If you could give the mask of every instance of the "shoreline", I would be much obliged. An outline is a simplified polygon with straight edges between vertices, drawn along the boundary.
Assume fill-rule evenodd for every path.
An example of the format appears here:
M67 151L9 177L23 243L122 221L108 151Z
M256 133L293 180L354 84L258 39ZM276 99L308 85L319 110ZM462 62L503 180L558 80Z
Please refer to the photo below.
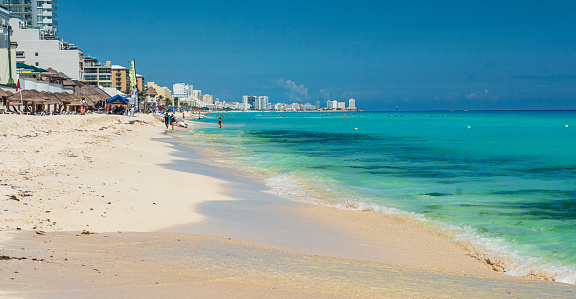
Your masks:
M466 277L488 277L497 281L525 283L538 283L531 278L515 278L494 272L466 255L455 243L427 231L411 237L401 230L396 232L394 241L377 239L376 232L385 232L391 225L412 232L423 229L418 226L411 228L400 220L375 214L367 220L364 212L350 211L279 200L269 194L251 201L238 195L238 190L255 182L247 178L230 179L172 169L168 165L191 163L189 158L181 157L168 140L158 136L164 129L162 123L148 120L145 115L134 118L114 118L95 116L78 116L74 120L54 117L55 124L66 128L50 128L51 118L15 116L16 121L26 120L27 126L6 122L6 118L0 119L7 130L0 132L15 146L25 146L21 139L42 138L40 146L47 150L42 157L36 160L25 155L35 153L38 144L25 149L19 148L19 160L2 169L3 178L13 166L13 179L0 182L14 188L1 189L5 198L15 194L19 200L2 200L14 205L1 213L2 223L10 223L9 231L25 237L2 242L1 247L6 252L14 252L24 244L39 247L40 238L57 239L67 231L76 232L60 248L64 251L79 245L75 240L84 240L94 236L113 237L121 244L129 244L118 232L148 232L138 238L186 232L183 236L212 235L222 242L234 234L250 250L254 249L255 243L314 256L321 256L354 263L375 262L406 270L428 271L429 276L435 273L451 273ZM413 256L429 251L431 247L420 247L423 238L427 246L432 238L438 252L445 252L440 245L453 250L442 258L431 252L419 260ZM270 213L266 222L253 215L260 215L263 208ZM17 154L16 150L3 150L3 160ZM223 212L222 206L238 214L233 220ZM9 267L24 267L27 261L11 261ZM247 190L248 195L260 194L262 186L257 186L256 190ZM83 230L99 234L76 237ZM2 290L12 289L5 280L0 286ZM566 290L562 284L551 283L550 287ZM355 234L354 228L363 225L362 234ZM462 268L455 260L461 261L473 268ZM344 224L338 217L355 218ZM75 121L86 127L79 129L65 127L78 125ZM90 252L90 256L99 256L103 252ZM22 232L15 231L16 225L22 226ZM0 236L6 232L6 227L1 227ZM0 271L1 277L6 277L7 271ZM7 214L13 207L18 213ZM421 249L422 253L415 253L412 249ZM83 136L71 138L76 132ZM54 207L55 202L67 204ZM157 251L168 250L162 245ZM334 246L348 243L348 247ZM47 291L59 293L57 288ZM107 134L119 136L106 138ZM86 124L86 119L95 120ZM275 261L264 259L269 264ZM275 236L279 232L287 234ZM263 284L264 280L253 285ZM49 157L50 163L44 161Z

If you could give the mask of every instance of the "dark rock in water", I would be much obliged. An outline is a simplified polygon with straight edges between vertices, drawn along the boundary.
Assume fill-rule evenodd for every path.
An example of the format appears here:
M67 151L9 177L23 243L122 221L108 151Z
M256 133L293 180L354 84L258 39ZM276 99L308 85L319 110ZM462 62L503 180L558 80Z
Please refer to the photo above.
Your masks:
M432 193L426 193L425 195L429 196L433 196L437 197L442 196L447 196L452 194L440 193L434 192Z

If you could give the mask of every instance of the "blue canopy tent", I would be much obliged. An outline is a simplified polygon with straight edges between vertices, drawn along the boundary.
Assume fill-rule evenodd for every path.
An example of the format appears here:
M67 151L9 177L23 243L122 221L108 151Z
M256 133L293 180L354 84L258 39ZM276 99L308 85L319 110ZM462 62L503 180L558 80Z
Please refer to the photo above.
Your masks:
M119 95L116 95L106 100L107 103L110 104L120 104L125 105L129 104L129 100Z

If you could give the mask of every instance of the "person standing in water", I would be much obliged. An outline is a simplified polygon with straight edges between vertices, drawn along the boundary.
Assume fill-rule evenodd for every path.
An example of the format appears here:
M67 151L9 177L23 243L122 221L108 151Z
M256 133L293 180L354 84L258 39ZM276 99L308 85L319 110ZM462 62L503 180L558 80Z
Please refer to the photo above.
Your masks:
M220 116L218 122L220 128L222 128L222 121Z

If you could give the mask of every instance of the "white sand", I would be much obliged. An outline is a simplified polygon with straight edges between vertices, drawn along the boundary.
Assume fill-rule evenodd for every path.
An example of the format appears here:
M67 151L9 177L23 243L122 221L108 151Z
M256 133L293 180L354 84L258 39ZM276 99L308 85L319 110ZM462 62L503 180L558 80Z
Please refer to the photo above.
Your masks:
M164 131L163 125L148 115L131 118L120 116L92 115L88 116L54 116L44 117L9 115L1 115L0 120L0 135L2 139L0 150L0 199L2 206L0 213L0 230L15 229L50 231L82 231L108 232L125 231L150 232L175 225L201 221L202 216L194 212L193 205L205 200L234 200L219 194L219 187L223 182L209 177L186 173L175 173L162 165L177 162L170 154L173 150L166 143L150 141ZM196 196L183 196L193 191Z

